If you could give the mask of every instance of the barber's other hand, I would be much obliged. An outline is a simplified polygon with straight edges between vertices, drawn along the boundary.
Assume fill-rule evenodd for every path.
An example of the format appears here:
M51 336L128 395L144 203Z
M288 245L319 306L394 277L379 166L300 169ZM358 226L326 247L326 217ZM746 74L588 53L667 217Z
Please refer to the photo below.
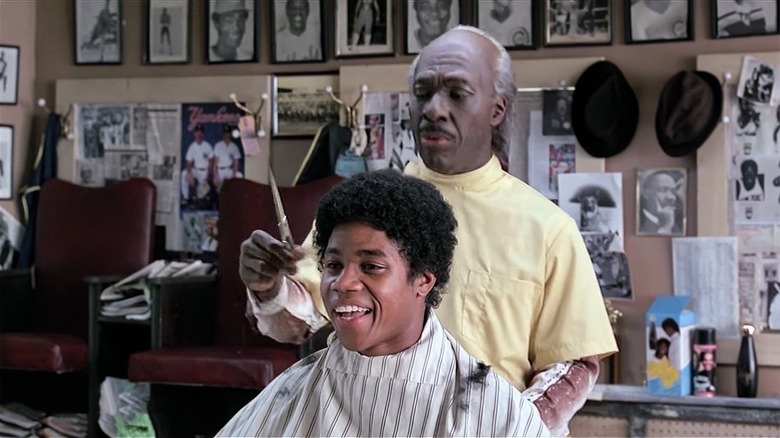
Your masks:
M247 240L242 243L239 264L239 274L246 287L255 293L259 299L272 299L278 292L283 275L296 273L296 262L302 259L306 254L300 246L291 247L287 244L278 240L265 231L255 230Z

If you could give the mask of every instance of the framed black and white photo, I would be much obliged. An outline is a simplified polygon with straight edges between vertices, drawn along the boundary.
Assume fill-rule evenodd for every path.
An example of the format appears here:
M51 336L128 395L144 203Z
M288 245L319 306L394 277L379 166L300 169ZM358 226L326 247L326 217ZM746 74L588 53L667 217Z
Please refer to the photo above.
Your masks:
M146 11L147 22L146 31L146 54L145 61L150 64L163 64L186 63L190 61L190 21L191 8L189 0L146 0Z
M612 2L608 0L544 0L544 46L602 45L610 45L612 41Z
M474 0L475 25L492 36L507 49L535 49L537 45L536 33L534 26L534 19L537 0L508 0L492 1Z
M651 43L681 41L694 41L693 2L689 0L631 0L631 5L625 4L625 38L627 44Z
M74 43L75 63L79 65L100 64L121 64L123 47L122 26L122 15L121 4L119 0L74 0Z
M271 42L272 52L271 63L286 63L321 62L325 61L324 28L324 10L321 0L271 0L272 34Z
M341 108L324 91L326 87L331 87L334 93L338 96L338 74L317 74L315 75L275 75L272 79L272 88L273 92L272 101L272 134L274 138L286 137L309 138L313 137L323 125L334 122L338 122Z
M336 7L335 45L337 57L347 57L381 55L394 55L394 31L393 22L395 1L389 0L337 0Z
M226 63L257 62L258 57L257 48L258 16L256 4L253 0L207 0L206 17L206 23L208 23L207 54L206 58L209 64Z
M727 38L780 34L780 27L778 23L780 19L780 0L713 0L711 4L711 26L712 38L718 39Z
M18 88L20 56L20 50L18 46L0 45L0 105L16 105L18 102Z
M751 56L744 56L737 91L737 96L742 99L758 105L766 105L774 107L780 105L780 86L775 85L780 75L780 66L766 62Z
M637 235L684 236L686 231L686 205L687 173L685 168L651 168L647 169L637 169L637 208L636 213Z
M405 52L409 54L417 54L424 47L436 38L462 22L462 11L460 0L405 0L405 17L404 22L406 27L405 32L406 37Z
M14 128L9 125L0 125L0 199L12 199L12 184L13 156Z

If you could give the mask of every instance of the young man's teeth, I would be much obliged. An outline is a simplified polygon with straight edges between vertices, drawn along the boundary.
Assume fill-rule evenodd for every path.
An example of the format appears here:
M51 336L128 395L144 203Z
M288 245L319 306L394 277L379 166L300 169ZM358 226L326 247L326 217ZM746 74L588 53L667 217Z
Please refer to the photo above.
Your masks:
M369 309L359 307L350 305L351 306L339 306L334 310L339 313L356 312L367 312Z

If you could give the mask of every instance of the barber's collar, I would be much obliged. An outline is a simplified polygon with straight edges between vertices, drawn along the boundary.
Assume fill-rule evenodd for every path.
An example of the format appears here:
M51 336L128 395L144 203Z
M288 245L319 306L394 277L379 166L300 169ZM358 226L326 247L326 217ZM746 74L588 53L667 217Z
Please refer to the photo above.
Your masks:
M659 218L651 213L646 209L643 208L642 211L645 216L646 217L652 222L657 225L661 222L660 221Z
M495 155L491 155L490 159L486 164L479 168L465 173L450 175L442 174L434 171L428 168L421 162L420 176L424 179L433 183L458 189L479 190L488 187L505 175L498 159Z

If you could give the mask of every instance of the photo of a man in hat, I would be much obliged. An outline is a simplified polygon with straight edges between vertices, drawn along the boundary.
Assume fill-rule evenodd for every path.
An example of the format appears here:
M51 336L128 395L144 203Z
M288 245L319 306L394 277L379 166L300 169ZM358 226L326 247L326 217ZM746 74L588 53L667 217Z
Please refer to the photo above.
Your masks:
M222 128L222 138L214 145L214 160L213 183L218 193L224 181L233 178L239 178L243 177L242 160L243 156L239 147L233 140L232 134L235 127L225 123Z
M208 62L231 62L250 61L255 59L255 25L254 21L255 13L253 8L254 2L245 0L210 0L209 55Z
M209 142L205 140L203 125L199 123L195 125L192 135L194 139L187 149L184 158L184 168L181 174L181 192L182 198L185 202L200 198L201 199L207 196L210 188L208 180L209 170L211 169L214 156L214 151L212 146Z
M637 234L656 235L683 235L685 226L685 169L639 169L637 176L638 201L637 222Z

